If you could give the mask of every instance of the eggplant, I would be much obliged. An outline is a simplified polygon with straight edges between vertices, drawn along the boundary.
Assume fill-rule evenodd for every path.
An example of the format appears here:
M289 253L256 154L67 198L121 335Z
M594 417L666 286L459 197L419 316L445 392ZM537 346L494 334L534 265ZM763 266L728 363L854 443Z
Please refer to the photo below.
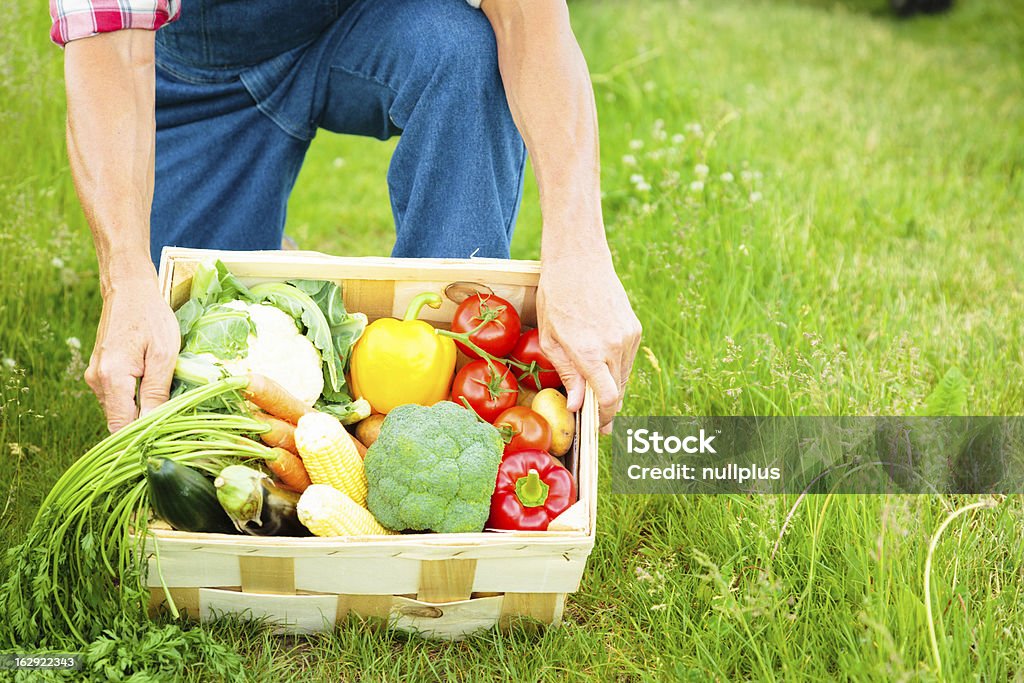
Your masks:
M240 532L256 536L311 536L310 532L299 520L296 509L300 495L277 487L267 474L245 466L233 465L224 468L214 482L217 498L222 508Z

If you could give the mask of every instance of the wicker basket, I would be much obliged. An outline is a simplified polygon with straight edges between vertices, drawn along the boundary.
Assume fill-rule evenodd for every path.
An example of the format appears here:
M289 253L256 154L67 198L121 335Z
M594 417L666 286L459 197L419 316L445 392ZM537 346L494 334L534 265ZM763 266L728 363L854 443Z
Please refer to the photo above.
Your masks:
M151 529L146 544L153 611L159 609L168 594L186 615L203 620L227 613L271 620L281 633L306 633L330 629L349 614L385 619L392 627L430 637L455 639L481 629L505 625L522 616L547 624L560 623L567 593L577 590L594 541L597 481L597 407L590 390L577 419L577 438L565 462L577 477L580 499L544 532L518 532L315 538L262 538ZM476 259L471 260L343 258L308 252L216 252L171 248L164 251L160 269L161 286L168 301L176 308L187 298L191 276L199 262L218 258L247 283L300 278L327 279L340 283L348 310L364 312L371 318L401 316L410 298L423 291L438 291L446 300L440 310L425 309L422 317L441 327L451 319L456 303L472 291L491 291L515 303L526 325L536 325L535 296L540 266L535 262Z

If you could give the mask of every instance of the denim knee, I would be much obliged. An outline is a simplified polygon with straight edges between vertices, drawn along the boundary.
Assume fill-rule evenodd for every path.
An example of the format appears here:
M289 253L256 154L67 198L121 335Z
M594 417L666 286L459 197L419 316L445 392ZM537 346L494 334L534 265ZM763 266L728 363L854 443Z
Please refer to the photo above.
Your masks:
M422 83L423 88L419 96L438 100L437 105L462 108L466 117L478 112L488 116L494 115L496 106L501 108L498 114L509 115L498 65L497 49L493 29L483 13L462 3L452 3L451 11L434 11L413 12L419 15L409 19L417 27L412 32L416 69L420 71L420 77L411 80ZM409 103L408 113L418 103ZM404 122L396 119L396 123L402 128ZM406 109L396 101L397 109Z

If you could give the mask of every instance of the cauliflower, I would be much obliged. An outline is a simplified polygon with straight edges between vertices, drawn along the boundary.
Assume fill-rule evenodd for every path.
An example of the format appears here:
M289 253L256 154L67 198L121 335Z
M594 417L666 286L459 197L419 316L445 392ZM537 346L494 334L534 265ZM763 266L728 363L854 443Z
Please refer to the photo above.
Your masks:
M182 346L175 369L175 394L186 390L189 386L213 381L225 373L236 374L259 373L274 380L303 403L334 415L347 424L358 421L370 413L370 405L364 400L353 401L346 387L345 369L352 349L368 323L365 314L346 312L340 287L335 282L319 280L270 281L247 287L220 262L199 264L192 277L189 298L175 312L182 339Z
M367 507L382 525L393 530L432 530L440 533L481 532L488 518L504 444L497 429L480 421L470 412L451 402L442 402L430 407L411 404L399 406L389 412L382 425L378 439L368 449L364 463L368 484Z
M263 374L278 383L306 405L312 406L322 394L324 387L324 380L321 355L308 338L302 334L292 317L274 306L262 304L247 304L243 301L235 300L221 305L225 308L246 312L252 325L248 337L247 354L229 359L218 358L210 353L197 354L221 365L232 375L255 373Z

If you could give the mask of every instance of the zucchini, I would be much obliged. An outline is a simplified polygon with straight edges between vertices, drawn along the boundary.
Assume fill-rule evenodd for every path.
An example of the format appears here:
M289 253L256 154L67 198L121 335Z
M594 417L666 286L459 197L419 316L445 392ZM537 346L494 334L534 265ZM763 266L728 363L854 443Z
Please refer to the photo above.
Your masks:
M299 520L296 508L300 495L277 487L267 474L242 465L233 465L224 468L214 482L217 497L223 509L242 533L259 536L311 536L310 532Z
M146 476L151 505L157 517L171 525L174 529L191 532L224 533L238 533L218 501L213 483L200 472L166 458L147 458Z

